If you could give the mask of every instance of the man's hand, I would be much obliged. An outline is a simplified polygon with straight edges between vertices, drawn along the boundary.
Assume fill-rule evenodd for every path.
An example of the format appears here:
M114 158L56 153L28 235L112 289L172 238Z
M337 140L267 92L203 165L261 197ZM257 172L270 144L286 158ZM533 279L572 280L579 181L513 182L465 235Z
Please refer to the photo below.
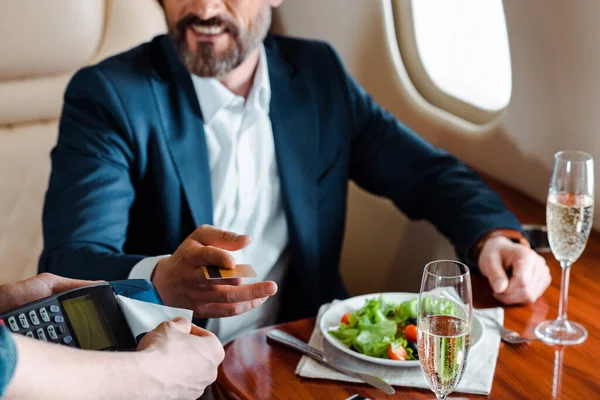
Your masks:
M137 350L148 354L148 361L142 367L154 375L161 390L171 398L199 398L207 387L217 379L217 368L224 358L224 351L221 343L213 334L196 326L183 317L177 317L173 321L163 323L145 336L138 345Z
M147 400L170 399L197 399L216 378L218 365L222 362L224 355L223 347L214 335L193 325L189 320L180 317L169 322L165 322L149 333L140 341L136 352L107 352L83 350L55 345L17 335L13 336L18 352L17 367L3 399L40 399L53 400L76 399L101 400L110 399Z
M206 280L201 266L212 265L233 269L236 264L234 258L228 251L234 251L244 248L250 241L250 237L220 230L208 225L203 225L196 229L178 248L173 255L160 261L155 268L152 280L166 305L194 310L195 317L204 318L214 318L234 316L248 311L260 305L277 292L277 285L270 281L251 284L241 284L241 279L230 279L218 282Z
M0 286L0 313L8 311L28 303L34 301L59 293L69 290L96 283L98 281L93 281L77 280L65 278L48 273L43 273L19 282L5 284Z
M551 282L551 277L549 269L544 259L534 251L520 244L514 243L505 237L497 236L489 239L485 242L481 251L478 262L481 273L487 278L494 292L494 296L500 301L506 304L516 304L536 301L544 292ZM507 269L512 271L511 278L507 274Z

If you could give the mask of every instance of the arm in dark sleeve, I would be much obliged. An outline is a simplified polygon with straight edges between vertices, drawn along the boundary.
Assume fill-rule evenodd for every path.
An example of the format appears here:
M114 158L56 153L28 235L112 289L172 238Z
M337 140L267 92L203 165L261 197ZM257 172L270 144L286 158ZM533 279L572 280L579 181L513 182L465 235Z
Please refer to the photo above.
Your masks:
M17 353L15 344L7 329L0 325L0 397L2 397L12 378L16 367Z
M434 147L405 126L392 115L374 102L372 98L345 71L334 52L340 75L345 77L345 86L349 110L349 115L353 117L353 134L351 146L351 165L350 176L359 186L372 193L391 199L400 210L412 219L426 219L432 222L440 232L452 242L460 259L469 263L469 252L479 238L491 231L500 228L521 230L520 224L514 215L505 208L501 200L479 176L445 151Z
M123 250L129 219L129 212L135 196L132 178L134 159L128 123L123 107L111 84L100 72L87 68L77 73L67 88L57 144L51 153L52 169L43 212L44 249L39 264L39 270L73 278L114 280L126 278L131 268L144 256L124 254Z

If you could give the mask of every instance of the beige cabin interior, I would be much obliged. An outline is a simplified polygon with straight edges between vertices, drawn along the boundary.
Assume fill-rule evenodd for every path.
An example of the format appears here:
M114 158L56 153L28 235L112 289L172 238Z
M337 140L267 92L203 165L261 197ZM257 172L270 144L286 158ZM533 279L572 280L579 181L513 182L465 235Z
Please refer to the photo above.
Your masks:
M411 62L410 0L287 0L277 13L274 29L285 34L319 39L333 43L353 76L386 108L429 141L450 151L478 170L499 179L540 201L545 201L553 154L560 149L595 149L600 147L600 114L596 109L600 95L599 41L586 39L600 36L600 8L592 1L567 2L559 0L504 0L512 69L512 97L506 109L494 115L474 115L472 120L486 121L475 124L433 105L444 99L423 98L424 77ZM77 69L134 46L166 30L162 14L155 0L63 0L56 2L20 0L3 3L0 23L0 283L23 279L34 274L42 247L41 212L50 167L49 153L56 139L63 92L70 77ZM348 222L342 262L343 277L352 294L376 292L417 290L423 265L431 259L454 257L451 247L427 222L409 222L388 201L376 198L352 187L350 194ZM555 29L566 24L570 29Z

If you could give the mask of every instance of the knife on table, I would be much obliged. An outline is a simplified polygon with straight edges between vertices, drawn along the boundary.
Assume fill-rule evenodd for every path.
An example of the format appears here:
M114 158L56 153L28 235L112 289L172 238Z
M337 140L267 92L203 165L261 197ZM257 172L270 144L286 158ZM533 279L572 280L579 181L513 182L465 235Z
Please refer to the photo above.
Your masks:
M394 394L395 390L387 383L383 379L371 374L349 370L333 363L329 360L327 358L324 353L319 350L280 330L275 329L268 332L267 337L273 341L282 344L302 353L321 363L326 365L336 371L357 379L366 383L382 391L387 394Z

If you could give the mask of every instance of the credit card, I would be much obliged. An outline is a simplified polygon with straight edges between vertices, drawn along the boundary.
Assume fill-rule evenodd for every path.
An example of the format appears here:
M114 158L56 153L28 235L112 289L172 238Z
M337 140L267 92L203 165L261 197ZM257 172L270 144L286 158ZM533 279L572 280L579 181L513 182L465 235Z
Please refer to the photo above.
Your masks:
M254 278L258 275L250 264L241 264L232 269L221 268L213 265L201 267L207 280L220 279L247 278Z

